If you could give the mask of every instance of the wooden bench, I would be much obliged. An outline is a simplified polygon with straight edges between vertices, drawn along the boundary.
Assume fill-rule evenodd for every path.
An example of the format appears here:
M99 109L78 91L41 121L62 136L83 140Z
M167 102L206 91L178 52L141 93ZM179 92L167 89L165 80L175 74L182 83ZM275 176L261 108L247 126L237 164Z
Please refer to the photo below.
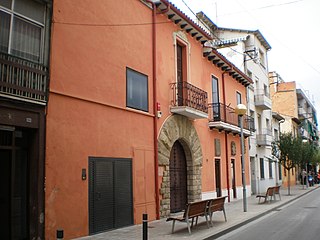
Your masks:
M207 214L209 215L210 219L211 226L213 226L212 217L213 213L219 211L223 211L224 216L225 220L225 223L227 220L224 205L226 197L226 196L222 197L217 197L219 198L209 200L208 209Z
M208 216L207 211L208 207L208 203L211 201L205 200L201 201L200 201L189 203L187 204L183 216L171 217L167 218L166 222L167 221L173 221L172 228L172 233L174 233L175 221L186 222L188 229L190 235L191 233L191 227L193 226L194 218L196 218L196 223L197 225L198 218L199 216L203 216L206 218L207 226L209 227L207 216ZM190 227L190 219L192 223Z
M260 204L260 199L263 198L265 199L264 204L269 198L269 203L273 197L275 201L276 200L275 196L278 195L279 195L279 199L281 200L280 190L280 186L272 186L274 187L269 187L266 192L265 194L261 195L257 195L256 198L259 198L259 202Z
M273 196L274 198L274 187L268 187L268 188L265 194L257 195L256 198L259 198L259 204L262 197L263 198L265 199L264 202L264 203L268 200L269 200L269 204L272 198Z

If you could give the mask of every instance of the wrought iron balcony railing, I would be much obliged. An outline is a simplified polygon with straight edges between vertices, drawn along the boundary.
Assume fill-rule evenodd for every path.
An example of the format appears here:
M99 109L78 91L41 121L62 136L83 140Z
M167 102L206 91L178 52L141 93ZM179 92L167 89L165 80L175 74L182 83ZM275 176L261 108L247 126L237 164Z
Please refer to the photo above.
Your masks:
M200 118L207 117L208 112L208 108L207 101L208 96L207 92L185 81L181 82L173 83L171 85L173 95L171 103L172 106L171 111L177 113L188 116L194 118ZM179 107L188 107L193 113L188 112L184 114L183 111L179 111ZM198 113L198 117L196 116Z
M41 104L45 104L47 100L48 76L48 69L43 65L9 55L8 54L0 53L0 94L3 96L10 96L18 99L22 99L30 101Z
M239 127L240 127L240 120L239 116L235 113L235 109L231 107L221 103L212 103L208 105L209 111L209 122L222 122ZM255 131L254 124L254 119L248 115L244 115L243 124L243 128L250 131L251 132Z

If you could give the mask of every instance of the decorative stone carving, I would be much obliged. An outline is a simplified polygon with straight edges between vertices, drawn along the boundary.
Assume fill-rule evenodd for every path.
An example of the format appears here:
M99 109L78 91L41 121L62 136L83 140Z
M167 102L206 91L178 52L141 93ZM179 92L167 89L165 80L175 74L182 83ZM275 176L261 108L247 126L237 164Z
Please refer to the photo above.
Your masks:
M236 155L236 145L234 141L232 141L231 144L231 155L234 156Z

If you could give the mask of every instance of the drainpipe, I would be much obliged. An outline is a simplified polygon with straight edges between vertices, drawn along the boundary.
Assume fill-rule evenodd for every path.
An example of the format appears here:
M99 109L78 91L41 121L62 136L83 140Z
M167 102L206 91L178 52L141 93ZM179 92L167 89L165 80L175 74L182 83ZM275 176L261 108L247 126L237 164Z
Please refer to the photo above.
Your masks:
M145 0L152 5L152 64L153 78L153 100L154 128L154 154L155 164L154 168L155 174L155 188L156 194L155 192L156 204L156 219L160 219L159 206L159 189L158 184L159 186L158 177L158 154L157 133L157 96L156 75L156 6L154 2L150 0Z
M225 130L225 140L226 158L226 172L227 184L228 202L230 202L230 190L229 173L229 167L228 144L227 132ZM223 101L226 106L225 86L225 81L224 74L228 73L225 70L222 74L222 83L223 97ZM226 111L224 111L224 118L226 121Z

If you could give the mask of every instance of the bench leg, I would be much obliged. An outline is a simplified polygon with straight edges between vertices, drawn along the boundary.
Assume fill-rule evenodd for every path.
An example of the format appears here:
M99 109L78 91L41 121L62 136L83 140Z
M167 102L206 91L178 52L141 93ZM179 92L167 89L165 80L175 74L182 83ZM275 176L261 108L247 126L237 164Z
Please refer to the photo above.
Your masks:
M213 221L212 220L213 212L211 212L210 215L210 223L213 228Z
M176 220L173 220L172 227L172 233L174 233L175 221Z
M205 213L205 216L208 229L209 227L208 214Z
M225 222L227 222L226 213L224 208L223 207L224 219L225 217Z
M190 235L191 233L191 229L189 219L187 219L187 225L189 233ZM192 221L193 223L193 219L192 217Z

